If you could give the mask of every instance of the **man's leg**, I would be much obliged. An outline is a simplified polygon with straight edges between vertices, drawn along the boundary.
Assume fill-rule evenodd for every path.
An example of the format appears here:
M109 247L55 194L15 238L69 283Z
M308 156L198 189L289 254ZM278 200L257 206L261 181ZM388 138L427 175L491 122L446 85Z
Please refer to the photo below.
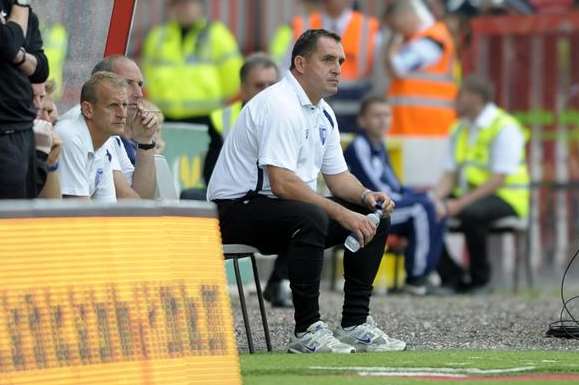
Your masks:
M295 201L259 197L246 202L224 203L219 203L219 212L223 242L228 243L243 243L255 246L265 253L278 253L282 250L286 250L288 266L288 273L291 284L295 313L295 332L305 332L309 326L320 320L318 299L320 279L323 259L324 244L328 229L328 215L319 207L311 204Z
M289 287L289 277L287 257L287 252L284 250L278 253L275 260L273 269L269 277L263 293L265 300L270 302L273 307L292 307L293 305L291 295L291 291Z
M373 288L372 284L374 280L384 253L387 235L390 222L390 218L383 218L380 223L371 242L354 254L346 249L344 253L344 273L345 277L342 328L361 324L365 322L369 314L369 303ZM330 220L326 247L342 244L350 232L334 220ZM366 208L339 200L333 199L350 210L365 214L371 212Z
M490 265L487 254L487 237L491 223L501 218L516 215L512 207L499 197L493 195L480 199L465 208L458 214L465 237L470 259L469 269L472 287L481 287L487 284L490 280Z
M16 132L9 134L0 134L0 199L20 199L33 198L29 192L32 185L32 179L33 175L30 174L31 162L30 155L33 145L32 130L29 132Z

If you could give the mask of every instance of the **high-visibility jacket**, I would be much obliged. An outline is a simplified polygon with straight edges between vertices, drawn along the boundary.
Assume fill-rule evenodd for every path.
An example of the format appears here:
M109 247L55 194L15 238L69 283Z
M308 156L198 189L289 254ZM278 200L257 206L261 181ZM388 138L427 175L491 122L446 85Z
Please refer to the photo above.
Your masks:
M213 111L210 115L211 122L217 131L224 140L228 134L235 123L241 111L242 107L242 102L238 101L224 108Z
M417 70L398 78L392 79L388 95L392 108L393 119L390 133L396 135L423 136L447 136L450 128L456 117L454 102L457 92L453 74L455 57L455 50L452 38L446 26L442 22L438 22L407 40L409 42L416 39L427 38L434 40L442 46L442 55L436 63Z
M339 87L338 94L328 100L337 115L340 127L349 130L344 125L343 117L348 117L349 125L355 122L355 116L357 115L360 103L371 88L371 79L376 49L376 40L379 30L379 23L376 18L368 17L357 11L353 11L350 20L341 37L346 59L341 69L341 81ZM315 29L322 28L323 24L322 13L314 12L308 18L296 17L293 22L294 37L295 41L306 29Z
M291 56L291 51L293 47L293 30L291 24L284 24L277 29L272 40L271 40L268 51L270 55L279 67L288 59L288 56Z
M49 80L53 80L55 84L55 91L53 94L53 98L58 100L62 96L63 82L63 71L68 49L68 34L66 29L61 23L56 23L42 29L41 33L43 40L43 48L49 64Z
M475 141L470 143L469 138L468 127L460 122L455 124L452 129L452 134L454 146L454 156L461 173L460 180L454 194L461 196L469 190L477 187L487 182L493 174L489 167L492 143L505 126L515 126L520 130L523 136L527 137L526 133L516 119L499 109L495 118L489 126L481 128ZM511 206L520 217L527 217L529 209L529 176L526 163L524 148L517 171L507 176L504 185L497 190L496 195L501 198Z
M183 38L181 27L175 22L154 28L145 40L143 54L143 67L146 80L146 91L149 98L156 104L169 119L178 120L203 116L208 116L210 112L220 107L224 101L236 95L240 86L239 76L242 60L235 38L223 23L203 21L196 24Z

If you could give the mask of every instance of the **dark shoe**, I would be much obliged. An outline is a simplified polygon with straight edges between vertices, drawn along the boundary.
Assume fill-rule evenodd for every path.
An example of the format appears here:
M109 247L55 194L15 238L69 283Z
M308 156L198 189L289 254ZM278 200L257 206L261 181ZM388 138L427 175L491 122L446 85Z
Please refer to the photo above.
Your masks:
M282 280L277 282L268 282L263 292L263 296L265 300L271 303L272 307L290 308L293 307L292 295L288 280Z
M492 294L493 290L488 284L475 284L471 283L469 284L463 284L457 287L457 293L467 295L471 295L475 296Z

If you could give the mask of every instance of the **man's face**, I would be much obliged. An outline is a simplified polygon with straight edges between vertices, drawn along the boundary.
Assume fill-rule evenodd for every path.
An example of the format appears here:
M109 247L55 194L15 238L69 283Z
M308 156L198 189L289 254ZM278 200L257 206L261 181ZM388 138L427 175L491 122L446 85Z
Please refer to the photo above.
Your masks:
M376 102L370 105L366 110L364 114L359 117L359 126L371 137L382 137L390 127L392 117L391 108L388 103Z
M115 87L105 81L98 86L97 93L97 99L96 103L92 105L92 116L89 116L97 129L106 136L119 135L123 134L127 118L128 93L126 89L121 87Z
M341 66L345 60L345 54L342 44L329 37L321 37L318 40L316 49L309 55L304 58L303 77L308 84L310 89L316 91L323 97L331 96L337 93L341 74Z
M455 102L455 106L458 117L467 117L473 114L477 107L481 103L479 96L465 89L461 89L458 93Z
M244 82L242 82L240 91L242 100L247 102L260 92L278 81L278 74L276 68L270 67L257 66L250 70Z
M128 94L129 104L133 107L140 105L143 99L143 87L144 85L143 76L138 66L132 60L124 59L120 59L113 64L113 72L128 82Z
M172 9L174 14L175 19L179 25L189 27L199 20L203 17L203 0L170 0L172 5L173 5Z
M48 118L48 122L49 120L53 125L57 123L58 117L58 112L56 104L54 102L51 97L46 97L44 101L43 108L43 112L44 116Z
M33 103L35 107L37 110L37 116L38 118L41 113L42 109L46 95L46 90L44 82L39 84L32 84L33 94Z

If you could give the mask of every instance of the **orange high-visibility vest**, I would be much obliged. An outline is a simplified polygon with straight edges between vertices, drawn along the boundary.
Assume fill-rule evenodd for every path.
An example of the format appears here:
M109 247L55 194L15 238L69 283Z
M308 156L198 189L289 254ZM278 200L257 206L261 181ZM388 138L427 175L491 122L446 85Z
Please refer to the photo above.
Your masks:
M351 17L350 21L342 36L342 43L346 56L346 60L342 67L342 80L349 82L360 80L367 77L371 74L377 35L379 28L378 21L374 18L367 17L358 11L353 11ZM296 42L300 35L308 29L318 29L323 27L322 16L320 12L314 12L307 18L296 16L292 22L294 36Z
M423 38L429 38L441 44L443 48L443 53L439 60L433 64L401 77L392 80L388 94L389 100L392 106L393 119L390 134L413 136L447 136L450 128L456 117L454 105L457 89L453 75L453 69L455 57L455 50L452 38L445 25L441 22L437 22L429 28L418 33L407 41Z

